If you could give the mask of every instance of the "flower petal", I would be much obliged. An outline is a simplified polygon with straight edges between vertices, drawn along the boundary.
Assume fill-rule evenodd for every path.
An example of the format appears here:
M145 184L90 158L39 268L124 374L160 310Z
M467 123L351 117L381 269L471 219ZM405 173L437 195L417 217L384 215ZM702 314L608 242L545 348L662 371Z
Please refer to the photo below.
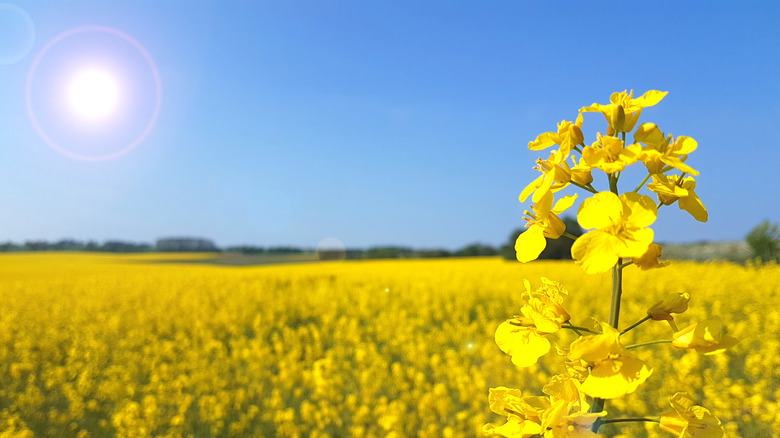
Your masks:
M641 228L651 225L657 219L657 208L654 201L650 197L632 192L621 195L620 200L622 200L628 211L624 212L626 221L631 226Z
M619 250L624 247L623 243L617 237L605 232L599 230L595 230L587 233L577 238L571 249L572 256L577 264L581 265L586 273L593 274L609 271L617 262Z
M638 98L632 99L632 103L644 108L655 105L661 101L668 93L656 90L649 90L642 95Z
M708 218L708 212L698 196L694 192L690 191L688 197L680 198L678 204L680 208L688 212L697 220L701 222L707 222Z
M618 196L611 192L600 192L583 202L579 209L577 217L579 224L586 229L599 229L606 228L620 221L623 214L623 204Z
M546 132L539 135L534 141L530 142L528 146L530 150L539 151L537 150L542 150L555 144L554 138L557 134L550 132Z
M537 259L546 246L546 241L542 227L533 225L524 232L519 235L515 244L516 257L518 261L525 263Z
M545 338L537 334L534 328L530 327L522 327L512 324L512 320L507 320L498 326L495 333L495 339L496 343L501 350L512 357L512 363L519 367L528 367L535 364L541 356L545 355L550 349L550 342Z
M572 206L578 197L577 193L573 195L565 196L556 202L552 210L553 213L558 214L566 210Z

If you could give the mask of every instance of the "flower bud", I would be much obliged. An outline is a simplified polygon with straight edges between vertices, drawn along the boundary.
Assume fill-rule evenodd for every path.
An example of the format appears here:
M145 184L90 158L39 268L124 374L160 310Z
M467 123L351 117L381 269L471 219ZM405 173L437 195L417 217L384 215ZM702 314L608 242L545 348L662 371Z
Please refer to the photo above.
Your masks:
M607 135L610 136L614 136L616 132L614 128L612 126L608 126L607 131Z
M625 115L624 109L622 105L616 105L612 110L611 118L611 122L610 126L611 126L618 132L624 132L624 128L626 116Z
M572 143L575 145L583 144L584 142L584 136L582 132L580 127L575 124L570 127L571 137Z
M685 312L688 308L690 296L686 291L682 293L674 293L670 294L663 300L652 306L646 313L654 320L673 320L673 317L669 314L674 313L678 314Z
M656 243L651 243L645 253L640 257L635 257L632 259L633 263L641 269L644 270L663 267L669 264L669 262L658 262L662 254L662 247ZM681 313L680 311L675 313Z
M692 325L673 334L673 338L672 345L677 348L684 349L693 349L702 354L708 355L720 353L739 342L736 338L723 334L722 327L719 318L715 317Z

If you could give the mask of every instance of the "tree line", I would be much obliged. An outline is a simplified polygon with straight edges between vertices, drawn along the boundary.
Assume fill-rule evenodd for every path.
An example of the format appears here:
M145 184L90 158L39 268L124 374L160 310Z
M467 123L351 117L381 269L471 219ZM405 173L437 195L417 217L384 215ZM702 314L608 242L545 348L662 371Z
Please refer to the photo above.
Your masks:
M279 255L315 253L313 249L290 246L267 246L239 245L220 248L209 239L186 237L159 238L154 244L112 240L103 242L66 239L51 242L44 240L29 240L20 244L8 241L0 244L0 252L35 251L86 251L120 253L157 252L227 252L251 255ZM478 243L472 243L456 250L440 249L419 249L403 246L376 246L365 249L347 249L334 257L351 259L412 258L427 258L501 256L508 260L515 260L515 251L514 244L517 238L526 229L518 228L512 232L505 243L499 247ZM750 231L745 239L752 251L753 257L765 262L780 259L780 232L778 225L765 220ZM538 259L571 259L571 248L573 241L565 236L558 239L547 239L547 246ZM566 226L566 232L574 236L582 235L583 231L575 219L570 217L563 217L563 221ZM321 259L331 258L326 254Z

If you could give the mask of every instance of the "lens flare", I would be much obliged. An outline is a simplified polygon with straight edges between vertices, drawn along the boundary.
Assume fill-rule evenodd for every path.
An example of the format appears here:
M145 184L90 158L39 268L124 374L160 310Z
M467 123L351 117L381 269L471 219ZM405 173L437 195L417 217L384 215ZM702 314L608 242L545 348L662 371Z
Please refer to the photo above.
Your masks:
M8 65L13 64L23 59L31 50L35 40L35 26L29 15L21 8L15 5L8 3L0 3L0 64Z
M84 161L101 161L116 158L131 151L144 141L156 123L161 107L161 81L155 62L145 48L132 37L116 29L103 26L85 26L69 30L56 36L42 48L33 61L27 76L26 93L28 115L35 129L46 144L65 156Z
M77 114L89 120L102 119L111 115L115 111L120 98L119 86L113 76L104 70L96 68L79 71L72 79L68 91L68 101Z
M332 237L328 237L319 242L316 248L317 260L344 260L346 257L346 247L339 239Z

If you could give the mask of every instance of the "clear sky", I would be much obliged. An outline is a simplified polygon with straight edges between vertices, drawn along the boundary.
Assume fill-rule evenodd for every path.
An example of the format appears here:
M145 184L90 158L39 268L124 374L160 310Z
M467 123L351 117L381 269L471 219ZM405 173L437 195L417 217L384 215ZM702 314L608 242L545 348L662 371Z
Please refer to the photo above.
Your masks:
M761 220L780 221L777 175L780 168L780 2L466 1L145 1L73 0L0 2L0 241L65 238L149 242L163 236L207 236L223 247L234 244L315 246L326 237L340 239L348 248L387 244L454 249L476 241L499 246L523 222L519 191L539 173L531 169L540 153L527 150L528 142L593 102L606 103L613 91L659 89L670 93L658 106L646 110L640 121L655 121L664 132L694 137L700 146L687 162L700 171L696 190L709 210L710 222L700 224L675 206L663 208L654 229L657 241L740 240ZM589 142L606 127L602 115L586 113L584 129ZM79 95L78 84L105 83L100 96ZM97 114L82 104L97 98ZM34 28L34 40L24 30Z

